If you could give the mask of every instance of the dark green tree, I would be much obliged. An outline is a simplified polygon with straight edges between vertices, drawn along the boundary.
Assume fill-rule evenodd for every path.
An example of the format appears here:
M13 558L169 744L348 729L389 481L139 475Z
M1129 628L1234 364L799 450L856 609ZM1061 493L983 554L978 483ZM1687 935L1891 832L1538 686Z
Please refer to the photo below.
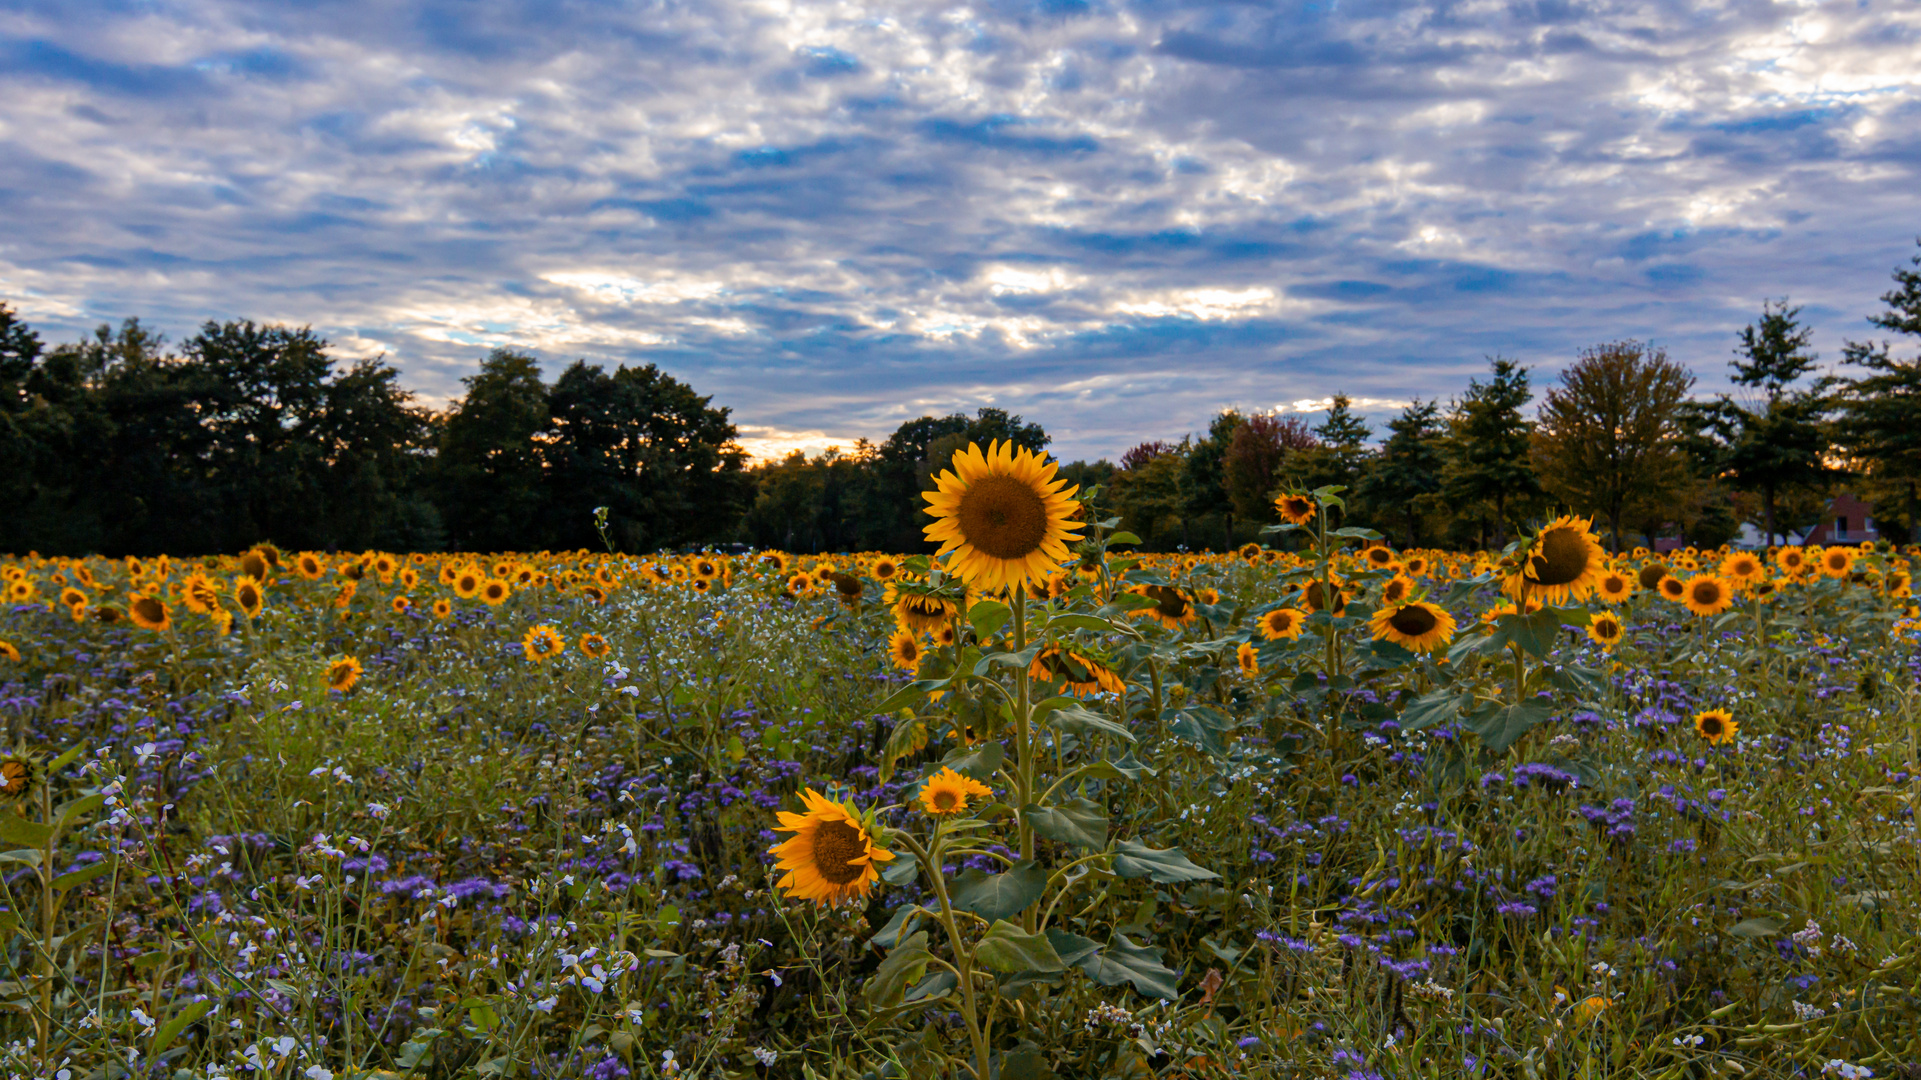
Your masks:
M1471 380L1467 392L1455 403L1448 421L1447 459L1443 471L1443 492L1461 514L1477 516L1483 546L1505 545L1510 514L1524 514L1538 505L1543 493L1528 461L1532 425L1520 412L1532 397L1527 370L1507 358L1492 357L1489 381Z
M1404 544L1411 548L1423 545L1423 519L1440 511L1441 475L1445 460L1444 439L1437 402L1414 400L1388 426L1390 434L1358 485L1357 496L1371 519L1385 523L1391 521L1402 526Z
M455 404L442 426L436 469L435 495L453 545L460 550L499 551L517 549L538 525L548 503L544 490L544 462L535 438L550 424L548 392L533 356L498 347L484 360L478 373L463 380L468 393ZM595 503L578 509L589 516Z
M322 416L314 431L324 468L320 483L323 498L312 533L301 545L326 548L425 551L442 549L447 541L438 510L424 494L426 460L436 434L432 413L413 405L413 395L398 385L398 372L378 360L358 362L326 384Z
M1823 422L1834 405L1826 379L1798 388L1797 381L1815 367L1817 356L1807 349L1813 333L1798 322L1799 308L1789 307L1785 298L1778 303L1765 302L1761 319L1742 330L1733 366L1735 384L1751 392L1741 402L1726 394L1697 415L1718 450L1717 471L1735 488L1760 494L1763 531L1771 544L1781 533L1776 504L1778 495L1787 487L1817 487L1840 475L1825 462L1830 446Z
M1842 450L1862 468L1871 487L1887 502L1898 502L1909 543L1921 538L1921 428L1921 352L1904 358L1894 355L1892 342L1849 342L1844 343L1844 361L1869 373L1841 384L1835 433ZM1868 318L1873 326L1921 341L1921 254L1910 259L1916 269L1896 268L1893 274L1897 287L1880 296L1887 309ZM1883 510L1878 516L1885 530L1896 515Z
M1246 421L1238 410L1226 409L1211 420L1206 436L1195 440L1184 460L1181 482L1184 517L1193 522L1206 522L1201 535L1214 535L1214 525L1218 524L1224 551L1233 547L1234 507L1227 496L1224 467L1227 451L1236 433Z

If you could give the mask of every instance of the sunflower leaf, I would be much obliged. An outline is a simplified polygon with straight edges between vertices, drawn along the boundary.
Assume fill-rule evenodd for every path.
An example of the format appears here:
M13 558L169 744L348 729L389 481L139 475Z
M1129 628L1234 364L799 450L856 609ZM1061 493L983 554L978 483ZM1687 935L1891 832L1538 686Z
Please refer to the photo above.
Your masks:
M1115 631L1115 627L1109 620L1081 613L1068 613L1052 617L1047 624L1050 629L1083 630L1101 633L1111 633Z
M908 933L922 916L932 915L929 911L917 904L907 903L896 908L888 923L867 940L869 946L885 950L899 947L907 937ZM914 865L910 854L906 860L910 866ZM892 869L891 863L886 869Z
M1504 753L1531 729L1551 718L1551 711L1547 703L1534 699L1515 705L1499 706L1477 711L1466 718L1466 726L1480 736L1483 745L1490 751L1497 754Z
M1142 539L1133 532L1122 530L1109 536L1106 541L1110 546L1119 544L1138 545L1142 543Z
M1078 965L1099 952L1099 943L1093 940L1051 926L1044 932L1065 965Z
M1005 604L990 600L979 600L969 607L967 617L980 639L984 642L990 638L1011 619L1011 609Z
M1130 878L1146 877L1158 883L1173 883L1217 879L1220 875L1195 865L1178 848L1154 849L1137 841L1125 840L1118 844L1112 868L1119 876Z
M1116 934L1102 950L1076 962L1097 983L1104 986L1115 986L1127 981L1143 995L1178 1001L1178 974L1160 962L1164 952L1162 948L1137 946L1123 934Z
M988 742L975 749L957 747L942 758L940 764L952 768L957 772L984 783L989 782L1004 760L1006 751L1000 743Z
M0 840L30 847L42 847L54 831L51 826L6 813L0 815Z
M904 886L915 881L919 873L917 857L908 851L895 851L896 858L883 864L880 871L881 878L889 884L896 886Z
M882 783L889 781L899 760L926 748L930 736L926 721L916 718L898 721L890 734L881 756L878 776Z
M987 934L976 944L975 956L992 970L1006 974L1029 972L1061 972L1066 968L1048 937L1039 933L1028 934L1017 924L1002 918L995 921Z
M1459 715L1462 697L1448 690L1443 689L1434 691L1415 699L1404 708L1399 723L1404 731L1415 731L1448 723Z
M988 875L976 869L965 870L957 880L953 901L955 907L972 913L990 921L1006 919L1019 914L1039 899L1046 885L1047 874L1032 860L1024 860L1003 873Z
M927 947L928 935L925 930L912 935L891 951L862 988L862 992L872 1006L884 1008L901 1004L908 986L919 981L924 975L933 956Z
M1083 737L1090 733L1098 733L1131 742L1137 741L1135 735L1122 725L1081 705L1071 705L1058 708L1047 714L1046 721L1049 725L1065 733Z
M1105 806L1085 798L1076 798L1053 806L1041 806L1029 803L1023 810L1023 817L1032 824L1035 832L1049 840L1091 850L1099 850L1107 846L1107 814Z

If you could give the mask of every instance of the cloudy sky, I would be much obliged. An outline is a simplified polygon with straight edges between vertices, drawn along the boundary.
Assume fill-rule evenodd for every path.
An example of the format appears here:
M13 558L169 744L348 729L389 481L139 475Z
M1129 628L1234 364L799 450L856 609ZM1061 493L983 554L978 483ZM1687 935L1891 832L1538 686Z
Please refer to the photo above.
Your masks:
M1735 333L1773 296L1803 304L1824 359L1838 358L1921 235L1921 4L1906 0L1789 3L1652 0L1205 2L1198 0L609 0L0 0L0 296L53 341L132 315L180 340L207 318L310 323L345 357L385 355L427 401L444 402L492 346L522 347L547 362L656 363L731 409L753 449L884 436L905 418L993 404L1045 423L1064 458L1101 455L1199 428L1221 407L1303 409L1337 391L1367 400L1376 421L1410 398L1454 395L1497 352L1524 361L1546 382L1584 346L1629 337L1656 342L1718 389Z

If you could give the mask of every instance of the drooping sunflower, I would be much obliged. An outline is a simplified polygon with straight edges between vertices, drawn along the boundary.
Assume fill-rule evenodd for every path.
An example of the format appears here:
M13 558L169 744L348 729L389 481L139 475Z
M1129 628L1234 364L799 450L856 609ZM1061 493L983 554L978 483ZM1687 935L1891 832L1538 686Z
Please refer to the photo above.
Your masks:
M511 595L511 587L507 581L499 578L490 578L485 580L478 590L478 597L489 606L498 606L506 601Z
M1300 601L1309 613L1319 613L1327 608L1327 604L1323 596L1324 583L1317 579L1307 583L1301 590ZM1344 613L1346 604L1348 598L1340 580L1334 579L1333 599L1333 613L1337 618Z
M38 789L42 771L40 763L32 754L8 753L0 757L0 805L14 805L24 802Z
M1043 650L1030 665L1029 677L1036 682L1061 683L1067 693L1082 696L1103 692L1123 694L1126 688L1118 673L1100 661L1079 651L1056 645Z
M1820 571L1829 578L1845 578L1852 572L1857 553L1854 549L1836 547L1823 550L1820 559Z
M1671 601L1682 602L1686 593L1686 585L1678 578L1670 574L1665 574L1658 580L1656 588L1663 597Z
M875 863L891 861L896 855L877 846L868 825L854 812L808 788L801 793L805 813L778 812L778 830L795 833L792 837L768 850L777 857L776 867L787 872L777 884L791 898L814 901L824 907L866 895L879 876Z
M1280 517L1286 522L1299 526L1304 526L1313 518L1318 508L1316 501L1310 496L1302 494L1285 494L1276 499L1274 506Z
M1164 585L1141 585L1131 590L1155 602L1153 606L1140 609L1136 613L1137 617L1150 619L1170 629L1177 629L1194 621L1196 614L1192 600L1178 587Z
M1241 674L1248 679L1258 678L1260 671L1258 659L1258 652L1251 642L1241 642L1237 648L1236 653L1236 661Z
M951 623L945 624L933 631L932 638L936 645L942 647L951 647L955 645L957 640L957 632L955 627Z
M1601 546L1591 529L1591 520L1566 515L1551 522L1536 535L1520 569L1508 576L1502 587L1509 596L1536 595L1546 604L1558 604L1585 599L1593 590L1604 564Z
M1637 581L1641 590L1651 590L1658 589L1661 580L1670 574L1670 569L1664 562L1654 561L1645 565L1638 571Z
M264 593L256 580L249 577L241 577L234 585L233 594L234 600L248 620L256 618L261 612L264 606Z
M1718 566L1718 574L1727 580L1737 589L1744 590L1766 575L1766 568L1761 559L1750 552L1735 552L1726 557Z
M1260 617L1259 623L1261 635L1268 640L1298 640L1304 628L1307 616L1305 612L1295 608L1278 608L1267 612Z
M1084 526L1074 521L1080 506L1072 498L1079 488L1055 478L1057 465L1024 448L997 441L984 454L976 443L954 456L951 469L937 477L937 490L924 495L929 504L925 511L937 519L923 530L927 538L941 543L937 556L953 555L950 564L957 575L974 587L991 590L1045 578L1070 556L1066 543L1077 538Z
M579 646L583 654L592 659L599 659L607 655L610 651L610 645L601 634L589 632L580 637Z
M247 552L241 557L240 566L243 575L262 581L266 580L273 565L265 549L257 548Z
M1612 604L1624 601L1636 591L1637 582L1635 577L1618 570L1610 570L1600 576L1596 583L1596 592L1604 602Z
M1399 605L1414 593L1415 585L1414 581L1404 574L1397 574L1382 586L1382 604L1387 605Z
M1457 628L1454 618L1442 608L1426 602L1414 602L1397 606L1383 606L1371 619L1371 628L1374 639L1386 639L1416 652L1429 652L1447 645Z
M1619 617L1609 611L1594 614L1586 630L1590 639L1611 650L1624 638L1624 626Z
M1713 745L1719 745L1732 741L1738 730L1738 724L1734 719L1730 711L1723 709L1709 709L1697 713L1694 718L1694 726L1697 733Z
M144 629L155 631L165 631L171 627L171 613L168 605L156 597L138 594L129 597L128 615L133 622Z
M1734 590L1727 580L1712 574L1702 574L1691 578L1685 584L1682 600L1689 611L1698 616L1710 616L1720 614L1732 606Z
M991 797L992 791L987 785L954 771L951 767L944 767L927 779L920 791L919 798L926 813L938 816L957 815L967 811L970 799Z
M330 690L345 693L354 687L362 675L363 668L359 660L352 656L341 656L333 660L326 669L325 680Z
M898 668L912 672L918 671L922 653L919 634L911 630L903 628L896 630L889 640L888 651L892 663Z
M562 653L566 646L565 640L553 626L542 624L529 629L523 637L521 642L524 654L528 660L537 663L542 663Z

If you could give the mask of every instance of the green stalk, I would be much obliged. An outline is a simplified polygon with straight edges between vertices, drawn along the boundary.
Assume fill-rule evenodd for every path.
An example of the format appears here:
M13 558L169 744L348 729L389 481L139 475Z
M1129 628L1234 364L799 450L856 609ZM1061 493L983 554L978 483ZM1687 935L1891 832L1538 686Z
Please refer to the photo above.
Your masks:
M1015 689L1016 751L1018 756L1016 767L1017 788L1015 793L1021 807L1025 807L1032 799L1035 789L1036 766L1031 723L1030 677L1026 666L1017 665L1015 669ZM1012 588L1013 634L1013 650L1018 654L1026 649L1025 586ZM1035 837L1032 824L1023 812L1019 819L1020 852L1022 860L1032 860L1035 856ZM1038 913L1034 905L1029 905L1022 917L1024 929L1029 933L1035 932Z

